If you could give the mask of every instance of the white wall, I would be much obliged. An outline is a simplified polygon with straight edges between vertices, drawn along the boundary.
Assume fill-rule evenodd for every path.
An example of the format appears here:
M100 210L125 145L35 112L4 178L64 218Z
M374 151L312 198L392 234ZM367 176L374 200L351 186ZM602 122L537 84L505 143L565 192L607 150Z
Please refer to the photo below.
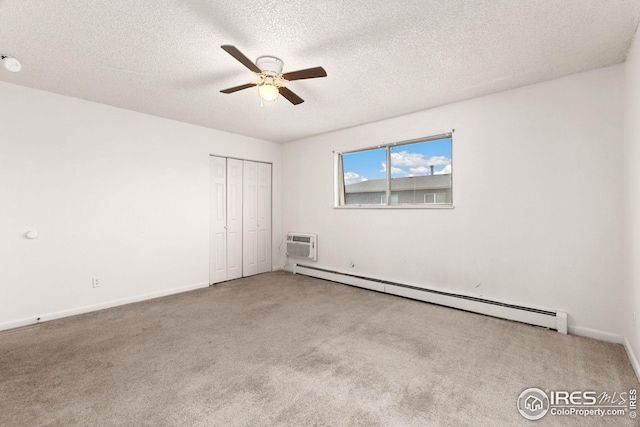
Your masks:
M640 333L638 329L638 320L634 320L634 314L640 317L640 42L637 35L625 64L624 111L624 150L625 166L624 170L625 196L625 254L624 258L625 304L624 314L626 346L637 374L640 378L640 367L637 360L640 355Z
M0 83L0 329L32 323L40 316L43 320L93 309L207 285L208 281L208 246L209 154L273 162L274 192L273 196L274 266L280 264L277 254L280 232L281 147L275 144L41 91ZM34 228L41 234L36 240L27 240L23 234ZM103 277L102 288L93 289L92 276Z
M530 306L568 311L570 332L621 342L623 333L622 294L622 91L623 66L618 65L391 119L285 144L283 148L283 230L319 233L318 266L373 277ZM333 151L347 150L446 132L453 129L454 210L377 210L333 209L334 182ZM348 268L349 257L355 259L355 269Z

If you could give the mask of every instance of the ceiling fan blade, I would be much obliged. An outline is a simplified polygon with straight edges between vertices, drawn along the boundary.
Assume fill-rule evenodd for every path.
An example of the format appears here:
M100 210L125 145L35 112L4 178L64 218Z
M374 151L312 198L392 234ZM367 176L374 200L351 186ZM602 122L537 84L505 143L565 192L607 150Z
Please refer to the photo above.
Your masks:
M304 102L304 100L287 88L285 87L280 87L279 89L279 93L290 102L294 105L296 105L300 104Z
M290 81L297 80L314 78L325 77L328 75L327 74L323 67L316 67L312 68L301 70L285 73L282 76L284 79Z
M223 93L228 94L255 86L257 84L253 83L248 83L250 84L246 84L230 88L223 90L220 91Z
M220 47L232 56L246 67L252 71L252 72L260 74L262 71L250 60L241 52L234 46L230 45L223 45Z

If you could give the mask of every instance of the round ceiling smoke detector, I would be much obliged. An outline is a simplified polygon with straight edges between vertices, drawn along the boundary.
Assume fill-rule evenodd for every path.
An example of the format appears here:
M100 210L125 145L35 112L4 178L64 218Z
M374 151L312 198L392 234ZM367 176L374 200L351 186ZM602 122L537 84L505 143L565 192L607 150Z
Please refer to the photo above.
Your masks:
M21 63L15 58L8 56L2 56L1 58L3 67L9 71L14 72L19 72L21 69Z
M256 59L256 63L257 67L264 73L267 73L277 75L281 74L283 66L283 61L276 57L270 56L262 56Z

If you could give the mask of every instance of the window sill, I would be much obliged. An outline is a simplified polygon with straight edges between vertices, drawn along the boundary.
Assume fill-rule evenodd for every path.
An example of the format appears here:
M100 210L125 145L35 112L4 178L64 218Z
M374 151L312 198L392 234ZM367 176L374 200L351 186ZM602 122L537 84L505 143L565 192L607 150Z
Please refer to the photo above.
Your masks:
M437 209L454 209L454 205L448 204L435 204L433 205L352 205L334 206L333 209L393 209Z

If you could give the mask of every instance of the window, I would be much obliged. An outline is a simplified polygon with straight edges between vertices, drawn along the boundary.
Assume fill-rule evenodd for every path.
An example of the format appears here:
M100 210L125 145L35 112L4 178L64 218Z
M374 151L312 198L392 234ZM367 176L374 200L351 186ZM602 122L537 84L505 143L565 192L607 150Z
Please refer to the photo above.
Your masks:
M336 206L365 207L383 207L387 206L406 207L452 207L452 133L440 135L337 154L337 197Z
M426 193L424 203L430 204L434 204L435 202L435 193Z
M446 193L444 192L441 192L437 193L426 193L424 196L424 203L427 204L445 204L447 199L446 198Z

